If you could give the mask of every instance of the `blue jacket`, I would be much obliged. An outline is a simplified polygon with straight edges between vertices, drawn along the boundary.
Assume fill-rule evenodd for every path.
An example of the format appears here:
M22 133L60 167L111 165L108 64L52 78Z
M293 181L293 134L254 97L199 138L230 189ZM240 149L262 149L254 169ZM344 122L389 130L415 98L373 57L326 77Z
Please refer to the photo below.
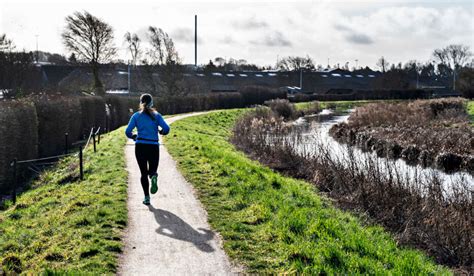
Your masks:
M154 144L158 145L159 138L158 133L158 127L161 127L161 132L164 136L169 133L170 129L169 125L165 122L162 116L158 112L153 113L155 120L154 120L148 115L139 111L133 114L131 118L125 131L126 136L131 139L134 137L132 132L136 127L138 133L136 143L149 144Z

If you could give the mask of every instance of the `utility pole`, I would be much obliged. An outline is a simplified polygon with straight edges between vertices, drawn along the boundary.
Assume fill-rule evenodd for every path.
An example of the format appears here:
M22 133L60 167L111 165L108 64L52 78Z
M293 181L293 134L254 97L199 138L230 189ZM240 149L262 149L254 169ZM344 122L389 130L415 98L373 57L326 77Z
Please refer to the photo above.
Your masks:
M38 36L40 36L36 34L35 36L36 38L36 53L35 58L36 56L36 63L40 62L39 61L39 57L38 44Z
M419 81L418 68L415 60L415 64L416 80L416 89L420 88L419 87Z
M355 59L356 65L355 69L356 68L357 71L358 69L358 59Z
M453 91L457 90L456 89L456 64L454 64L453 75Z
M195 15L195 68L197 68L197 15Z
M128 75L127 73L128 77L128 94L130 98L131 88L131 63L130 65L131 61L129 59L128 66Z
M302 80L303 69L300 69L300 88L302 92L302 88L303 78Z

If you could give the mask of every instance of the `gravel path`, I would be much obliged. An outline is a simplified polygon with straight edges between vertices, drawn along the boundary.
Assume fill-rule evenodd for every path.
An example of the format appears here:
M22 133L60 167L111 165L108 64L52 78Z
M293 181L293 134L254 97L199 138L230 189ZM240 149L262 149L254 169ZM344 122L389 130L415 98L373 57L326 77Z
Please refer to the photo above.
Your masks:
M227 275L239 272L232 266L222 248L222 242L217 233L211 230L207 220L207 214L198 200L192 187L179 172L175 162L169 154L164 146L160 146L160 163L158 171L159 177L158 183L159 187L158 194L152 195L150 207L142 204L143 193L140 181L140 172L134 154L134 143L130 139L125 148L127 167L129 173L128 188L128 224L124 239L125 247L120 259L119 275ZM166 120L168 123L201 113L195 113L176 116Z

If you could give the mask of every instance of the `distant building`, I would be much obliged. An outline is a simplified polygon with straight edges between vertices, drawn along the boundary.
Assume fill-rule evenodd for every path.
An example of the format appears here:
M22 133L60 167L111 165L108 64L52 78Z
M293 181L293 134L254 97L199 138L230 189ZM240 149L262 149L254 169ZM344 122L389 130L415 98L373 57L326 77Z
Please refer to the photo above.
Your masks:
M319 71L271 71L206 71L202 68L191 65L186 65L182 77L183 82L190 93L205 92L235 92L245 86L253 86L253 85L284 89L291 95L300 93L313 94L320 94L347 93L359 90L372 90L377 79L384 75L380 72L368 68L351 71L340 69L326 69ZM57 87L61 91L80 91L92 85L93 81L89 67L82 65L54 65L40 64L43 87ZM128 90L129 80L127 64L103 65L100 70L101 78L106 90L119 91ZM130 84L132 92L146 92L159 90L160 75L146 66L138 66L131 69ZM434 78L418 79L419 87L436 91L434 96L449 94L449 86L442 81ZM458 94L450 92L454 95Z

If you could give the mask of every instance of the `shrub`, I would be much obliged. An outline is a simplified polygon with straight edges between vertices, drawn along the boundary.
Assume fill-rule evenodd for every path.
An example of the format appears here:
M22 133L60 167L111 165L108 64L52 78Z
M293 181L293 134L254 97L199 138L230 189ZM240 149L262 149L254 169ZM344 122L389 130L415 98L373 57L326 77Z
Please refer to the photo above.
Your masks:
M425 126L428 124L432 124L442 120L452 123L464 122L467 117L465 109L465 101L461 99L439 99L437 100L419 100L408 103L407 102L393 103L374 103L365 105L356 109L349 119L349 124L354 127L365 126L369 126L373 127L390 125L395 126Z
M38 135L37 130L38 124L36 112L34 105L30 102L16 101L0 101L0 154L0 191L6 191L9 187L12 180L12 170L10 166L11 161L15 158L20 160L36 158L38 155Z
M287 99L286 91L281 91L267 87L263 86L245 86L238 91L242 94L243 101L245 106L249 106L253 105L262 104L266 101L272 99L280 98L281 99Z
M139 97L128 98L130 97L112 96L106 96L105 99L106 102L109 107L110 112L110 116L108 120L111 131L112 130L117 128L128 123L131 114L130 110L137 110L139 103Z
M82 118L81 105L79 99L76 97L52 97L42 96L33 99L35 105L38 118L39 155L41 157L57 155L64 152L64 134L69 133L69 142L72 143L81 138L82 134L81 128L82 126Z
M266 100L265 105L269 106L271 110L279 116L284 118L285 119L292 119L296 118L297 114L295 109L293 105L287 100L281 99L275 99L277 100L273 100L267 101Z

